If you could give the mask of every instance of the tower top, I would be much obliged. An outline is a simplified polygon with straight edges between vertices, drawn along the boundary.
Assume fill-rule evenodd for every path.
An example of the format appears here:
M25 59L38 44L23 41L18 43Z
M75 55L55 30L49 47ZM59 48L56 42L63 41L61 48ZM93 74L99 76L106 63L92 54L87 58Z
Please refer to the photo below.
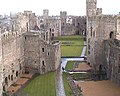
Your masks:
M92 17L90 16L95 16L96 15L97 5L97 0L86 0L86 15Z
M86 0L86 2L97 2L97 0Z

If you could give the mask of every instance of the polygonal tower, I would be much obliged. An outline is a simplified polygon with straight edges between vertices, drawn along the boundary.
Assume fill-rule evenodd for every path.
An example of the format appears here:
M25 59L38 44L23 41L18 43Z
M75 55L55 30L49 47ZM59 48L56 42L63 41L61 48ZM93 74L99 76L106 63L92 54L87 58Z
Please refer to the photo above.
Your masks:
M97 4L97 0L86 0L86 15L89 17L97 15L96 14Z

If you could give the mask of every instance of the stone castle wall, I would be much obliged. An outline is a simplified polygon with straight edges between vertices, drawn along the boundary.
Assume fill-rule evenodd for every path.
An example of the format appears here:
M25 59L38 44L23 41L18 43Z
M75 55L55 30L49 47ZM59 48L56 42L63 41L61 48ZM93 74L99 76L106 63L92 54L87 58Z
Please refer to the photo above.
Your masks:
M97 7L96 3L98 2L95 0L87 0L86 4L87 4L87 38L87 48L88 50L87 61L91 64L95 71L97 71L101 70L102 68L102 71L106 72L107 76L107 78L112 80L115 83L119 85L120 85L120 74L119 76L120 70L120 63L119 65L120 59L120 41L118 40L120 36L120 30L119 26L120 26L119 14L117 15L106 15L102 14L102 9L96 9ZM100 68L101 65L101 69Z
M114 36L116 33L116 26L117 26L116 22L117 20L116 15L101 15L103 14L99 15L101 14L98 15L92 14L94 10L96 7L94 7L95 6L94 4L97 4L95 2L91 1L91 4L93 4L93 9L93 11L89 11L91 12L89 14L88 12L87 21L87 41L88 47L87 45L88 49L88 61L92 66L93 64L93 68L96 70L99 70L99 66L103 64L103 51L104 53L103 46L103 41L108 39L111 38L110 34L113 33L113 37L116 37ZM92 6L90 5L89 6L90 0L86 0L89 2L87 4L88 8L91 8L89 9L92 10ZM86 9L88 10L90 10L88 9ZM99 10L101 10L100 8Z
M113 81L115 83L120 86L120 73L119 75L120 71L120 41L116 39L110 39L112 40L108 40L104 41L104 49L105 53L104 51L105 59L105 65L106 63L105 67L107 72L107 77Z
M38 73L42 73L43 71L42 72L42 67L45 66L45 70L44 70L45 72L52 71L56 70L57 67L56 66L60 64L59 60L60 60L59 56L61 55L59 54L58 54L55 52L60 50L59 43L60 42L56 43L54 43L58 45L53 46L55 45L53 44L48 44L43 38L42 40L40 34L36 32L37 33L33 33L29 32L31 33L27 32L29 33L25 33L24 37L25 41L24 42L25 58L25 67L30 69L28 69L29 72L33 71L34 73L34 71ZM54 58L58 58L57 57L59 58L58 61ZM59 48L56 48L57 47ZM56 62L58 63L55 63Z
M3 84L1 88L4 90L2 91L7 91L8 87L12 84L19 78L20 78L23 73L29 73L33 72L34 73L38 73L43 74L47 72L56 70L60 63L60 57L61 57L59 52L57 51L60 51L60 43L55 41L53 45L51 40L50 42L49 39L48 32L39 31L35 31L33 32L6 32L2 33L0 39L1 37L1 53L2 51L1 56L1 65L3 65L3 68L1 67L3 70L3 74L1 74L1 76L3 75Z
M0 39L0 96L2 96L3 88L2 84L3 80L3 65L2 62L3 64L2 59L2 42L1 38ZM0 31L0 37L1 37L1 29Z
M2 38L2 58L3 64L2 62L3 66L3 78L4 82L3 83L3 88L5 92L6 90L6 89L20 77L23 72L24 68L23 69L24 63L24 54L23 45L22 34L19 34L19 32L4 32L0 38Z

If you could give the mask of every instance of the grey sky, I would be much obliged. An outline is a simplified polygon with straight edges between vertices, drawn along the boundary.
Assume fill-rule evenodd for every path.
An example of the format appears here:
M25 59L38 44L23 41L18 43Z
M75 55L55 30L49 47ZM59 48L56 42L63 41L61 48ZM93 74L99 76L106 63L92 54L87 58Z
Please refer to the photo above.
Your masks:
M86 13L86 0L0 0L1 4L0 2L0 14L2 14L7 13L7 15L10 11L13 12L20 12L18 11L23 12L25 10L31 10L39 15L41 15L44 8L45 9L49 9L49 14L52 15L59 15L60 11L67 11L69 15L85 15ZM118 14L120 10L120 0L98 0L98 7L102 7L103 9L103 13L108 14Z

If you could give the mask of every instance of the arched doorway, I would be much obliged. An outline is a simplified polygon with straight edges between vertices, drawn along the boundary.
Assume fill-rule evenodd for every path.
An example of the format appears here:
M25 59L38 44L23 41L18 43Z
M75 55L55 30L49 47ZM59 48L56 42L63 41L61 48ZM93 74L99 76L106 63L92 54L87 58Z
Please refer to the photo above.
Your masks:
M45 73L45 65L43 60L42 62L42 66L41 70L42 68L42 73Z
M102 65L100 65L99 68L99 72L103 71L102 70Z

